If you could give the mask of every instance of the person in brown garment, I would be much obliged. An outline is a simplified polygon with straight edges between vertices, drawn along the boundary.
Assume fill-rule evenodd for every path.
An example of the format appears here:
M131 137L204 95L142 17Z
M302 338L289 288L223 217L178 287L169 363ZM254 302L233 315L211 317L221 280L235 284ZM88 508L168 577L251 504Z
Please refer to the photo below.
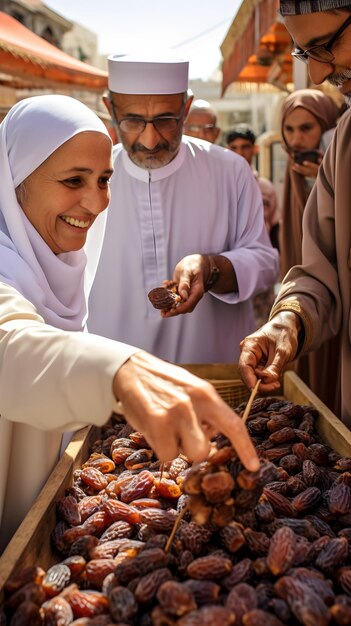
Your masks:
M291 267L302 263L302 219L306 203L316 179L323 156L322 141L327 131L334 129L339 115L339 108L331 97L316 89L301 89L287 96L282 108L281 134L283 146L288 155L283 193L280 233L280 258L282 279ZM300 357L295 364L295 370L302 379L336 414L340 414L340 379L339 360L340 340L338 336L324 343L318 350Z
M351 112L346 112L339 121L330 145L327 149L320 166L316 182L308 199L303 218L302 264L293 267L286 275L270 315L270 321L257 331L242 341L239 365L242 378L252 388L260 377L262 391L270 391L279 388L281 374L285 366L298 356L317 349L326 341L340 334L339 364L341 368L341 406L340 417L347 426L351 428L351 327L350 323L351 295L351 214L350 210L351 182L350 172L351 146L349 139L351 131ZM325 80L339 87L340 92L350 101L351 91L351 3L343 0L293 2L289 0L281 0L280 9L284 22L294 41L293 55L308 64L309 74L314 84L319 84ZM331 394L337 393L330 385L330 376L327 382ZM327 371L331 374L333 365L329 362Z

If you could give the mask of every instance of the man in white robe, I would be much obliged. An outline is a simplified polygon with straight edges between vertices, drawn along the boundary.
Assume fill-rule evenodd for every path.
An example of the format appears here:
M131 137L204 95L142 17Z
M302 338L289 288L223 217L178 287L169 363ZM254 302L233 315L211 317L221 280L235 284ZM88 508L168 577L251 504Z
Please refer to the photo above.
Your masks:
M183 127L192 99L187 97L188 77L188 62L170 59L164 61L112 56L109 60L109 98L104 99L115 123L121 143L114 148L114 174L111 181L111 201L107 217L105 236L95 281L90 295L88 327L91 332L139 346L164 359L177 363L232 362L238 360L240 340L254 329L252 295L274 285L278 271L278 252L272 248L264 225L261 195L250 168L244 159L220 147L201 140L182 136ZM184 301L178 306L162 314L149 303L148 292L168 279L174 279Z

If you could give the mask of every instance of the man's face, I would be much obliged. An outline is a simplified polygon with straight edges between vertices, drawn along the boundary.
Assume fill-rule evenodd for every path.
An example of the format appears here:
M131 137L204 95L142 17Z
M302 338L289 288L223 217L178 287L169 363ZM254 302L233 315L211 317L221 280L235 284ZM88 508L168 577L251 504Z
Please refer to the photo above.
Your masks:
M350 12L341 11L325 11L308 14L285 17L284 22L293 39L295 46L305 51L312 47L328 43L349 16ZM320 84L326 79L332 84L339 87L340 92L345 96L347 101L351 96L351 23L337 39L331 49L335 59L331 62L324 63L308 57L308 70L313 84Z
M297 107L289 114L286 117L283 124L283 136L290 150L294 152L312 150L318 148L321 139L322 131L321 127L314 115L302 107Z
M254 154L256 154L256 148L254 144L250 141L248 139L242 138L237 137L231 141L227 144L227 148L235 152L241 156L251 165Z
M202 110L204 111L194 109L193 111L190 111L184 125L184 131L186 135L206 140L215 143L220 131L216 124L216 118L214 114L209 111Z
M113 93L112 98L114 118L117 122L117 127L119 138L132 161L141 168L148 169L156 169L164 166L171 162L179 150L183 129L183 123L191 100L184 105L184 94L158 95L130 95ZM150 121L156 118L181 118L171 124L175 127L170 130L166 129L158 129L151 123L147 123L141 132L127 131L123 130L120 124L122 120L138 120L142 119Z

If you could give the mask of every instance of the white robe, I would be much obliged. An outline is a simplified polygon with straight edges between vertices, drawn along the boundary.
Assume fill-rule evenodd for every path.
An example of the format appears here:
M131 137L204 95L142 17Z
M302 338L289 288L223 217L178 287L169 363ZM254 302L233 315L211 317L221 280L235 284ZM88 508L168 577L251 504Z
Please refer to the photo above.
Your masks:
M58 460L62 431L78 429L91 424L102 425L107 421L115 404L112 388L113 377L121 365L135 352L135 348L81 332L62 331L45 324L33 305L11 286L0 282L0 544L0 553L27 512Z
M260 190L246 161L232 152L204 141L184 136L178 154L168 165L149 171L134 165L121 145L115 146L114 173L111 183L111 202L108 211L105 236L97 272L90 296L88 326L89 331L139 346L161 358L178 363L234 362L239 357L239 342L254 329L252 298L255 292L264 290L274 285L278 270L278 252L272 248L265 228ZM160 286L165 279L171 279L176 264L185 256L193 253L212 254L223 254L233 263L240 291L223 295L207 293L191 314L165 319L150 304L147 295L152 288Z

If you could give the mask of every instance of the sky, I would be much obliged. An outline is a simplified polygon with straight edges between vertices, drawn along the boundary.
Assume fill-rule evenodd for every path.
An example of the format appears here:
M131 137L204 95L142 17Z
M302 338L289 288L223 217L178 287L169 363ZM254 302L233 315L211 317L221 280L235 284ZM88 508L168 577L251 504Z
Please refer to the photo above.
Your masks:
M178 0L173 3L161 0L45 0L46 5L68 19L79 23L98 35L98 50L100 54L126 54L138 51L152 52L156 50L172 49L182 58L189 60L189 79L201 78L206 81L219 66L222 60L220 46L225 37L241 3L241 0Z

